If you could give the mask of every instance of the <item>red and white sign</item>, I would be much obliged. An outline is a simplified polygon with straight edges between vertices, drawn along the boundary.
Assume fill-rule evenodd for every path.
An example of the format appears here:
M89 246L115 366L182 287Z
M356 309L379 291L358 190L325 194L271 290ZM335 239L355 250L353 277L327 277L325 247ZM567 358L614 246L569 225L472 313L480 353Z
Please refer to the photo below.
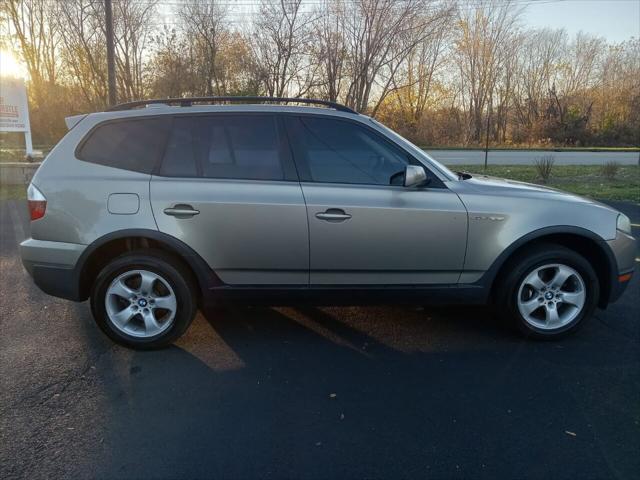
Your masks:
M24 83L22 79L0 77L0 131L5 132L24 132L29 131L29 126L28 109L26 91Z
M0 132L24 132L25 136L26 149L27 155L32 155L31 134L26 89L23 79L3 77L0 77Z

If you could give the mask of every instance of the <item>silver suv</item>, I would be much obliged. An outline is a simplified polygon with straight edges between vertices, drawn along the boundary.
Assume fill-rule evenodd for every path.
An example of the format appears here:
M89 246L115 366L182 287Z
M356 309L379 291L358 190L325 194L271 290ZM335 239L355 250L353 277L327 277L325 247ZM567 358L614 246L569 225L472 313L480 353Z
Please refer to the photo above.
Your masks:
M306 302L321 304L387 302L494 304L497 311L530 337L555 338L576 330L597 306L604 308L619 297L631 278L636 249L629 218L604 204L536 185L452 172L412 144L374 120L335 103L295 99L312 106L291 106L291 99L239 98L200 98L137 102L117 106L112 110L67 118L69 132L50 153L28 187L32 237L21 244L22 261L38 286L48 294L76 301L89 300L97 325L116 342L139 349L166 346L185 332L199 307L230 301L279 305Z

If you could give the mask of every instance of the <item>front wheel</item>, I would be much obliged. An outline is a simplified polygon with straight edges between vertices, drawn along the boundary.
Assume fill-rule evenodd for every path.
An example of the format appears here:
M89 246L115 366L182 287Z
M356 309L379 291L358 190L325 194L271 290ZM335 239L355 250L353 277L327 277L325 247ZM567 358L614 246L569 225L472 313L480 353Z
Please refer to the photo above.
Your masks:
M99 327L113 340L122 345L136 349L160 348L169 345L184 333L197 312L193 285L190 274L182 264L163 252L151 250L127 253L115 259L102 270L96 279L91 297L91 305L94 318Z
M508 272L499 288L498 307L501 313L510 320L527 336L542 339L559 338L577 330L593 312L597 304L599 293L599 284L595 271L585 258L573 251L558 245L547 244L537 246L526 253L523 258L507 266Z

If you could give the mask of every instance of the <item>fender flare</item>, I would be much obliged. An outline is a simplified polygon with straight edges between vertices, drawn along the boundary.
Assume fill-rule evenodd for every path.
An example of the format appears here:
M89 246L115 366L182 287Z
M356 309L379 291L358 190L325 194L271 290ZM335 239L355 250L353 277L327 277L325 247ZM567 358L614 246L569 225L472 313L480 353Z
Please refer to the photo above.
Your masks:
M84 278L87 263L94 253L101 247L112 241L132 237L150 239L162 244L175 252L191 269L195 275L201 292L205 295L211 288L224 284L198 253L182 241L172 236L156 230L146 229L124 229L115 231L100 237L87 246L79 258L74 269L78 287L78 297L82 300L88 299L88 285Z
M512 243L504 250L500 254L493 262L489 268L477 282L486 288L491 290L498 274L503 266L515 251L529 243L547 236L566 234L578 236L593 241L603 254L606 260L608 277L601 282L606 288L601 291L600 305L607 305L610 293L615 281L617 278L617 262L614 254L611 248L605 240L594 232L587 229L575 226L565 225L561 225L542 228L528 233L519 238Z

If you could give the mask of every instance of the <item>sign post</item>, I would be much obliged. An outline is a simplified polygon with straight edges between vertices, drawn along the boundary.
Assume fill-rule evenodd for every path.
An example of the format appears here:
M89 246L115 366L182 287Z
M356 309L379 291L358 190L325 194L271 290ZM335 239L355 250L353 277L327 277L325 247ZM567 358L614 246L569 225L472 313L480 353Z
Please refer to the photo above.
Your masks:
M27 97L25 85L23 79L0 77L0 132L23 132L25 136L25 143L26 155L29 159L33 157L33 149L29 117Z

